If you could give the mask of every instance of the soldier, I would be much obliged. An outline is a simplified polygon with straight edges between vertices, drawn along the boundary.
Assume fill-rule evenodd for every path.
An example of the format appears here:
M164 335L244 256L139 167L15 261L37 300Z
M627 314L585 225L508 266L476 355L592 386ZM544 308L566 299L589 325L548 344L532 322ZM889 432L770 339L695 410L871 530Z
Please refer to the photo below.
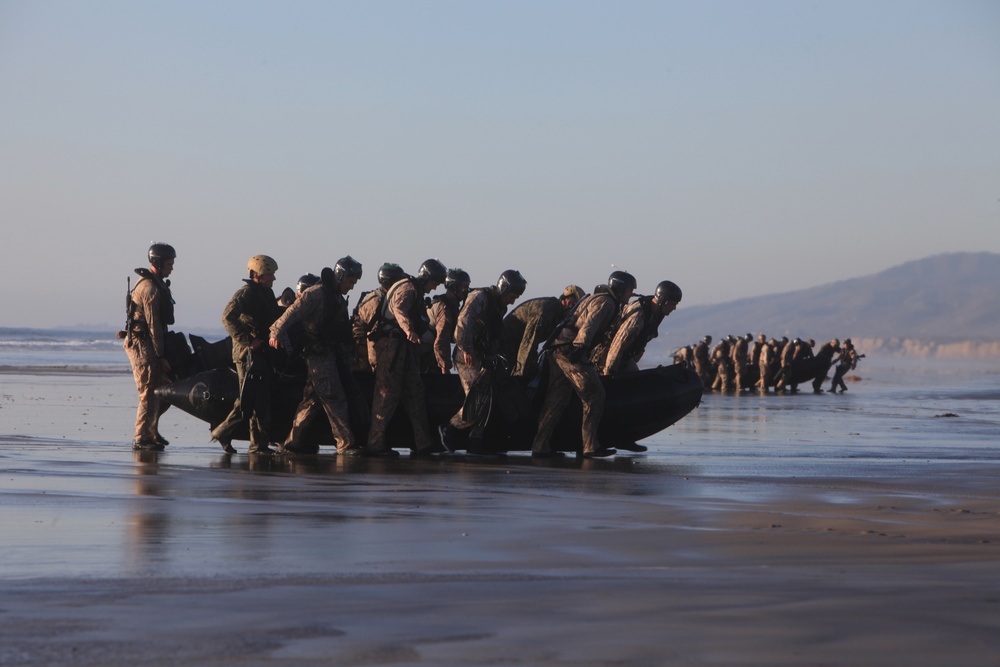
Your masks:
M446 292L433 298L429 312L430 330L425 336L433 339L432 344L434 364L426 364L425 372L438 372L447 374L452 367L452 345L455 339L456 326L460 311L469 293L471 278L467 272L461 269L449 269L444 285Z
M415 442L414 452L419 455L442 451L442 447L432 441L429 430L424 389L419 373L420 337L429 327L424 296L438 287L447 277L447 268L437 259L428 259L421 265L416 277L406 277L390 287L380 308L380 324L375 333L375 392L372 410L372 422L366 452L369 456L397 457L398 453L385 444L385 430L401 401L411 421Z
M460 379L466 398L475 384L491 388L497 368L497 358L504 317L508 307L521 296L526 288L526 279L516 270L510 269L503 272L495 285L474 290L466 301L457 319L455 359L455 367ZM454 451L455 434L459 431L471 430L467 452L471 454L487 454L483 441L487 415L472 415L469 420L464 418L464 405L451 419L448 425L440 428L442 444L450 451Z
M776 375L775 392L785 391L791 383L793 373L792 364L795 352L800 342L798 338L788 342L787 337L783 337L780 350L779 363L779 368ZM792 393L797 392L797 385L793 385L789 388Z
M379 311L386 292L392 285L404 278L406 274L398 264L392 263L384 263L377 273L379 288L363 293L356 306L352 318L352 331L355 344L355 367L359 370L366 372L374 372L375 364L375 345L372 337L379 324Z
M715 378L712 385L712 390L727 394L730 390L732 382L733 372L730 350L730 343L733 338L730 334L728 337L720 340L712 350L711 358L711 362L715 370Z
M134 272L141 277L129 294L126 330L118 335L125 340L124 347L130 363L138 393L138 405L132 447L137 450L161 450L169 443L158 431L159 417L170 406L155 396L155 389L168 383L171 368L167 359L166 340L167 327L174 323L174 305L167 278L172 272L177 254L173 247L164 243L153 243L147 251L149 268L137 268Z
M322 410L327 416L339 455L356 453L355 440L350 423L345 381L350 372L348 362L353 340L346 296L362 276L362 264L349 255L337 261L333 269L327 267L322 270L319 282L305 291L270 327L270 345L277 350L280 346L280 341L290 328L302 323L304 340L303 355L306 362L307 380L290 431L279 452L293 454L311 454L318 452L318 446L307 446L302 443L302 437L312 421Z
M777 352L777 341L772 338L769 342L760 346L760 352L758 360L759 375L758 386L761 394L767 394L772 383L776 364Z
M847 391L847 385L842 381L847 371L855 369L858 361L860 357L854 347L850 338L844 340L844 348L836 361L837 365L829 392L833 393L837 393L838 386L842 392Z
M269 448L270 396L271 365L267 350L270 327L282 312L272 289L278 265L274 259L266 255L256 255L248 261L247 268L249 276L232 297L223 312L222 321L232 340L232 357L239 379L240 394L227 418L211 431L212 440L218 441L226 453L235 453L232 442L234 432L244 423L249 423L250 443L247 454L270 455L274 452Z
M575 285L568 285L559 297L540 297L523 302L504 318L501 339L501 354L508 364L514 364L510 375L531 378L538 373L538 346L546 341L559 323L585 294L584 290Z
M822 384L825 380L835 354L840 352L840 343L838 339L833 339L821 347L815 356L819 365L817 372L812 384L814 393L823 393Z
M597 429L604 409L605 391L598 372L590 360L594 345L605 337L636 288L635 276L623 271L614 271L609 277L606 287L582 299L563 322L547 344L550 353L548 357L549 371L548 385L537 432L532 447L532 456L545 458L562 455L551 449L551 439L574 390L583 404L582 433L582 455L586 458L603 457L615 454L616 450L600 445L597 436Z
M753 339L752 334L748 333L745 336L736 338L731 345L731 358L733 366L733 375L735 382L735 390L737 394L741 394L744 389L749 389L750 387L748 376L748 362L749 344Z
M701 379L705 388L709 388L713 385L714 375L711 371L711 364L709 351L712 340L712 335L705 335L702 340L697 343L694 349L694 365L695 371Z
M682 291L674 282L664 280L658 284L653 296L644 296L626 306L614 330L611 340L598 345L592 358L602 376L612 376L620 372L631 372L638 371L638 364L649 342L658 335L658 328L663 319L675 310L682 297Z

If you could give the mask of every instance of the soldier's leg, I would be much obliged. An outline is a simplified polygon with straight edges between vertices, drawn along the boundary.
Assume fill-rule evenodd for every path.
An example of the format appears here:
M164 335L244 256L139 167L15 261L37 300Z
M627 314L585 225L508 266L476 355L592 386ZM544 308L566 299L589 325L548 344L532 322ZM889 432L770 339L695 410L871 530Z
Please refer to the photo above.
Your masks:
M401 351L397 346L404 345L403 341L386 337L376 342L376 350L375 387L373 399L371 425L368 438L367 450L374 454L384 453L387 449L385 441L385 431L399 404L402 390L401 375L398 367L402 362L396 358Z
M402 402L411 424L414 436L415 450L421 452L427 452L438 447L431 438L427 413L427 407L423 382L420 377L420 359L418 351L410 344L406 345L401 355L403 362L401 375L402 385Z
M532 448L533 454L546 455L552 453L551 440L555 430L570 399L573 389L555 358L563 355L559 352L548 355L549 371L545 398Z
M153 378L154 374L152 365L144 362L138 355L134 359L131 350L129 354L135 383L137 388L138 400L133 443L152 443L156 435L154 427L155 422L154 417L156 409L156 398L154 392Z
M222 446L227 452L232 449L231 444L234 431L244 422L243 407L238 395L232 409L225 419L210 432L211 437L215 440L219 441ZM236 368L238 381L237 387L243 387L244 378L248 365L242 362L236 363Z
M355 439L350 427L348 403L339 375L335 357L331 355L310 359L308 365L308 371L311 383L315 388L316 394L330 424L332 433L336 443L338 453L343 453L355 446Z
M572 388L580 398L583 408L582 428L581 433L584 453L595 452L603 448L598 442L597 431L604 409L606 393L595 366L588 364L574 363L563 357L558 357L557 361L565 376Z
M470 388L480 378L483 373L483 368L476 366L472 366L459 362L455 362L455 368L460 380L464 395L468 396ZM449 424L456 429L461 430L472 428L473 422L466 422L463 418L463 407L460 407L450 420Z

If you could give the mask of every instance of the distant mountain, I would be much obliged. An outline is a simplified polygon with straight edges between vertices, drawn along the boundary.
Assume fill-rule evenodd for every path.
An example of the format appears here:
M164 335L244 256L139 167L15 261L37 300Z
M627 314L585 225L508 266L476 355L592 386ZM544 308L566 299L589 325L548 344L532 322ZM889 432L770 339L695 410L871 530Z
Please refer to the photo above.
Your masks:
M817 287L706 306L681 307L661 325L661 335L666 332L660 348L650 348L651 353L665 354L682 345L695 342L708 333L716 339L727 334L766 333L770 336L808 337L821 341L834 337L878 339L896 338L939 343L1000 340L1000 254L984 252L943 254L905 263L875 274L836 282Z

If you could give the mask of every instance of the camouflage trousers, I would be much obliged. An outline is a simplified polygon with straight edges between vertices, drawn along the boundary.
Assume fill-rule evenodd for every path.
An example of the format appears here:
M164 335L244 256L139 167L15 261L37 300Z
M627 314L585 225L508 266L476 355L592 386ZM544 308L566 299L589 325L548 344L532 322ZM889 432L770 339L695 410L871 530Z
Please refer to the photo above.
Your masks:
M838 364L835 370L830 389L831 392L836 392L837 387L843 391L847 391L847 387L843 380L844 377L850 368L850 364Z
M401 402L412 424L416 451L425 450L433 447L429 429L424 387L419 374L419 347L404 340L392 337L384 337L375 342L376 357L375 384L372 411L372 421L369 433L367 447L370 452L383 452L387 447L384 436L387 428Z
M125 348L132 370L138 393L138 405L135 426L134 442L149 442L157 439L159 418L169 406L166 402L161 402L155 394L155 389L169 383L168 379L163 375L159 360L153 351L151 341L144 339L133 337L130 345L126 344Z
M716 390L726 394L730 391L733 374L732 362L728 359L722 359L717 362L715 379L712 385L712 390Z
M331 427L338 453L342 453L355 446L355 439L350 426L348 402L338 369L335 355L317 355L306 357L307 379L302 399L298 406L285 446L294 449L298 447L303 434L316 416L324 411Z
M268 430L270 422L270 399L267 387L258 387L253 393L254 400L252 405L244 405L240 397L238 396L231 411L224 421L211 431L212 437L221 441L231 441L234 437L234 432L244 424L248 425L250 440L248 454L268 448L270 441ZM248 352L236 364L239 386L242 390L248 372L250 368L250 358Z
M574 391L580 399L583 406L582 431L583 452L592 452L600 450L601 446L598 441L597 430L605 407L605 390L595 366L590 363L570 361L564 352L558 349L548 356L549 371L548 384L537 431L532 446L532 452L546 453L551 451L551 439Z
M468 396L471 387L478 382L492 383L492 370L475 358L472 365L468 365L456 359L454 367L459 377L464 394ZM471 438L481 438L486 424L463 420L464 405L456 413L449 421L450 425L456 429L461 430L472 429Z
M759 363L760 377L757 385L761 393L768 393L769 387L773 382L771 366L767 361L762 361Z

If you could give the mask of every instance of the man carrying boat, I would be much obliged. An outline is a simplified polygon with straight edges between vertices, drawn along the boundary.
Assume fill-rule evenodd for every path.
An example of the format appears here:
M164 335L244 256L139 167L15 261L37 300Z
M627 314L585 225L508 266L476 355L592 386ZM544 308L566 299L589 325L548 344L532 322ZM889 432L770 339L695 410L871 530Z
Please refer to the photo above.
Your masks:
M149 268L134 269L141 278L129 293L126 329L118 335L125 340L124 348L129 359L138 393L138 404L132 448L138 450L160 450L169 443L158 431L159 418L170 405L159 400L154 390L168 383L171 368L167 359L166 340L167 326L174 324L174 302L170 293L168 276L172 273L177 253L168 243L153 243L147 251Z
M549 372L548 385L537 432L532 445L532 457L544 458L562 455L552 449L551 440L573 391L577 394L583 405L582 430L582 455L587 458L603 457L615 454L615 450L601 445L597 437L597 429L604 409L605 391L599 375L590 358L596 343L605 337L637 286L634 276L624 271L615 271L610 275L606 286L581 300L559 326L547 345Z
M364 372L373 372L375 367L375 351L374 341L372 337L379 324L379 311L387 290L394 284L405 277L405 273L399 265L394 263L384 263L379 269L377 276L379 287L362 294L352 316L352 331L355 348L355 367Z
M469 292L471 281L470 275L462 269L449 269L444 284L446 292L433 298L429 311L430 327L426 335L431 340L433 362L425 363L424 372L438 372L447 374L452 367L452 346L455 339L458 318Z
M415 277L407 276L390 287L380 308L379 326L375 333L375 387L370 430L365 454L370 456L395 457L399 454L387 445L385 436L387 427L401 402L409 417L414 435L414 452L421 454L437 452L444 449L431 439L428 422L424 387L419 373L421 336L429 327L424 296L442 284L447 276L447 269L438 259L428 259L421 266Z
M585 294L583 289L575 285L568 285L559 297L539 297L523 302L515 308L504 318L500 344L501 354L508 363L512 364L511 375L532 378L538 373L538 347L547 340L558 324Z
M268 456L274 453L269 447L270 397L271 366L267 348L270 326L281 314L282 310L272 290L278 265L272 257L265 255L255 255L247 263L248 277L241 288L236 291L224 310L221 321L232 339L232 358L238 374L240 393L231 411L225 420L211 431L212 439L218 441L226 453L235 453L232 442L236 430L245 422L249 425L250 443L247 454Z
M498 368L498 351L504 316L508 307L522 295L526 288L526 279L516 270L510 269L503 272L495 285L475 290L470 295L458 316L456 330L455 367L468 403L470 393L475 387L484 392L491 392L496 371L504 372L502 368ZM483 441L487 414L478 414L474 407L463 405L451 419L448 425L441 427L441 439L445 448L453 451L454 447L450 446L456 431L471 431L467 451L471 454L487 454Z
M323 268L318 284L307 289L270 328L270 345L277 349L284 334L298 323L302 323L304 344L302 352L306 362L307 377L302 399L298 407L289 433L279 452L285 454L315 454L319 446L306 447L302 442L302 436L319 412L325 412L335 441L338 454L345 455L358 452L350 425L349 405L344 383L351 381L348 360L353 340L346 296L362 276L363 266L349 255L337 261L334 268Z

